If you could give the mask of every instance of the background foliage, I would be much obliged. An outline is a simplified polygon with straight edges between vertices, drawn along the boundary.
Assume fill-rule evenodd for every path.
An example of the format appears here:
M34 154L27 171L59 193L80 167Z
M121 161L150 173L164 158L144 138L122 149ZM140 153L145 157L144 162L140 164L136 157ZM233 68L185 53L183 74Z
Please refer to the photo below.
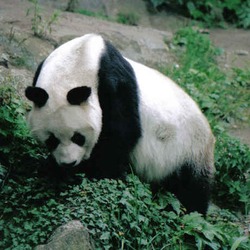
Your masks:
M232 23L239 27L248 28L250 27L250 0L197 0L193 1L187 0L180 0L176 1L170 0L148 0L155 8L163 6L164 4L168 6L172 6L188 16L193 18L197 20L202 20L206 25L211 26L217 26L219 25L224 26L226 22Z

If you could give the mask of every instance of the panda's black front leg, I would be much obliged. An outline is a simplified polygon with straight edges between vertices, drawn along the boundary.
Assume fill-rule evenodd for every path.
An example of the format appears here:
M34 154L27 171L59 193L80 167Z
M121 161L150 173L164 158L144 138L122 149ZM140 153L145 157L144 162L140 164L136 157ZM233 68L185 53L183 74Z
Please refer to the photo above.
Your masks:
M94 149L91 156L90 160L85 163L82 169L88 178L97 178L95 179L110 178L115 179L124 177L128 169L128 156L129 154L126 149L124 149L123 145L119 144L119 140L113 142L112 138L101 138L99 142Z

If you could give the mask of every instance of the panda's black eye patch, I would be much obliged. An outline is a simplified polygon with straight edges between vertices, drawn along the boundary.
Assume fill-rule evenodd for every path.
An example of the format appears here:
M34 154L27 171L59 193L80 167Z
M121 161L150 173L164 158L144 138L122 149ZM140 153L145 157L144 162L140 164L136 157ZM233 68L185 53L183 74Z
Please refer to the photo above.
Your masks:
M55 134L51 134L47 140L45 141L47 148L51 151L55 150L59 144L60 143L59 139L58 139L53 135Z
M85 142L85 137L79 133L77 131L75 134L74 132L73 138L72 136L71 141L79 146L83 146Z

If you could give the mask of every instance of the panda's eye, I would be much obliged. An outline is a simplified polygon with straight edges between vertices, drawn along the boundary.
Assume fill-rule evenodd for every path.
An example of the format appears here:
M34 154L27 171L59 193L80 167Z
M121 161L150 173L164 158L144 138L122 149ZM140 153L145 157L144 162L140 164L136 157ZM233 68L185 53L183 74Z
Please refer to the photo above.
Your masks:
M45 140L46 145L50 151L52 151L56 149L60 142L59 139L57 139L52 133L46 141Z
M85 142L85 137L79 133L77 131L75 134L74 132L73 138L72 136L71 141L79 146L83 146Z

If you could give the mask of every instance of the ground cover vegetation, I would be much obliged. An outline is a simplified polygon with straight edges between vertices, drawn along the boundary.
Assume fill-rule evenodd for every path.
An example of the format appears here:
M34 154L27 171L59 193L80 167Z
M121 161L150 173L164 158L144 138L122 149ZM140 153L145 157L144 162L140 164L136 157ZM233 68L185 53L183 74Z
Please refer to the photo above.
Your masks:
M149 186L143 183L132 173L124 180L112 180L90 181L81 174L77 174L62 182L54 183L42 169L46 164L46 150L36 143L30 135L25 122L26 111L29 107L25 100L18 94L18 79L12 76L5 76L0 78L0 223L0 249L31 249L36 245L44 243L55 228L73 219L80 220L88 229L97 249L203 249L207 246L211 249L249 249L249 242L244 225L244 221L250 210L250 199L248 190L250 186L249 170L250 162L250 148L230 136L224 131L227 124L237 121L247 123L249 118L248 114L249 104L250 70L238 69L228 72L221 71L216 62L216 56L223 51L214 47L211 43L208 36L188 27L178 31L169 45L174 50L178 63L169 68L161 70L179 84L197 101L209 120L217 140L215 154L215 163L217 170L213 195L213 204L206 219L197 213L185 214L185 210L174 196L170 194L162 193L153 198Z

